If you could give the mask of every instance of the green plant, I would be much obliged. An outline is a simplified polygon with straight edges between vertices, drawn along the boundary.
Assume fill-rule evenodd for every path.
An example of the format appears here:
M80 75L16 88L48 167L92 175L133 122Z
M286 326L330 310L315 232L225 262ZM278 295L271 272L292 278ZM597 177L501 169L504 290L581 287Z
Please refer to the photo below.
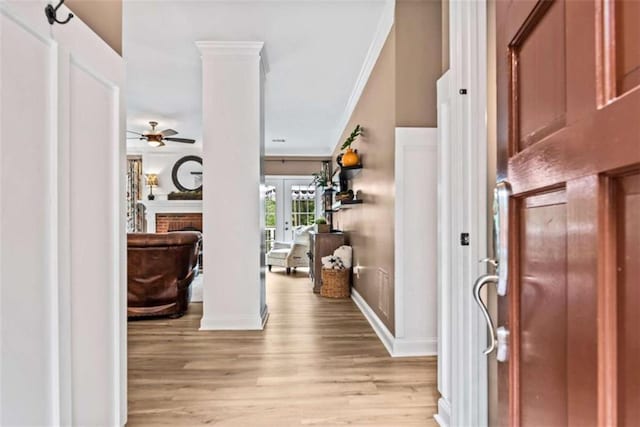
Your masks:
M317 187L327 187L330 181L330 177L327 172L323 170L324 171L314 173L312 174L313 176L312 185L315 185Z
M265 223L266 227L275 228L276 226L276 208L277 208L275 199L267 198L265 201Z
M315 223L317 225L327 224L327 221L325 217L319 216L321 217L316 218Z
M347 139L346 139L341 148L341 150L344 150L348 148L351 148L351 146L355 141L357 137L362 135L363 133L363 128L358 124Z

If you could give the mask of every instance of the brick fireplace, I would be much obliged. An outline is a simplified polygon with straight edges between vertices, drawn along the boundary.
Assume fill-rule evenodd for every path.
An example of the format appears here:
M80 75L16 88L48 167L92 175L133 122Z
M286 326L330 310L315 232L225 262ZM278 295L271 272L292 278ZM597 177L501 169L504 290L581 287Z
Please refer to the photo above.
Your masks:
M145 231L149 233L165 233L171 231L190 230L195 229L202 232L202 200L145 200L138 202L145 206Z
M202 213L157 213L155 216L155 228L157 233L165 233L173 231L195 230L202 231Z

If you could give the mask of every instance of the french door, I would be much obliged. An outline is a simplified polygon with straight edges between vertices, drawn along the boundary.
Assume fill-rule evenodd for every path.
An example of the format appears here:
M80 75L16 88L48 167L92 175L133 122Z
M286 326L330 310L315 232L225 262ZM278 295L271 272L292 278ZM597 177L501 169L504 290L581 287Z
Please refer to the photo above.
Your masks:
M640 336L638 332L640 287L640 2L635 0L549 1L497 1L499 156L499 173L502 184L499 262L499 316L500 334L498 338L500 424L507 426L640 426Z
M311 183L313 177L293 177L289 178L277 177L268 177L265 181L266 195L265 199L266 229L266 237L267 251L275 240L289 242L294 240L294 228L303 225L312 225L317 217L320 207L320 194Z
M310 179L298 179L294 180L285 180L284 227L285 241L294 241L294 232L296 227L312 225L315 221L319 204L318 202L319 198L315 186L310 185Z

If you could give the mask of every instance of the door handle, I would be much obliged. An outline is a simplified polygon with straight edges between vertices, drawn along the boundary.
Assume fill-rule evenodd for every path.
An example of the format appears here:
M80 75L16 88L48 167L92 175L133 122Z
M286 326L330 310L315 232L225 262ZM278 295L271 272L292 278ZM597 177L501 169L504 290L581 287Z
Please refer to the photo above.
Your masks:
M496 347L497 342L493 322L486 306L481 297L481 291L484 286L489 283L498 283L498 275L483 275L478 278L475 283L473 289L473 296L481 311L486 322L490 337L490 345L483 352L484 355L489 355Z
M500 181L496 186L494 193L494 225L495 229L494 250L496 258L496 267L498 279L497 284L497 292L499 296L505 296L508 291L508 276L509 254L508 248L509 244L509 209L510 197L512 193L510 184L506 181Z
M500 181L496 186L494 193L493 215L494 223L494 251L496 259L487 258L480 261L490 264L495 268L496 274L488 274L480 276L475 282L473 288L473 296L481 311L486 322L490 337L490 344L482 353L488 355L497 348L498 349L497 360L503 362L508 359L508 344L509 332L505 327L500 327L496 330L487 308L481 297L481 290L487 283L495 283L499 296L505 296L508 291L508 261L509 254L508 250L509 236L509 206L511 194L511 185L506 181Z

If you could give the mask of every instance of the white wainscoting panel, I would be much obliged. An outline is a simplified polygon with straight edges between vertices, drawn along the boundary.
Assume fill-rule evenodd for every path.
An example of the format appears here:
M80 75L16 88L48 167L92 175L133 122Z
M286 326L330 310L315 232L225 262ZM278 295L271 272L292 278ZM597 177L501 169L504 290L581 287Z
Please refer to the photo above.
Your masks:
M395 142L395 265L395 336L387 328L371 308L355 289L352 290L352 299L368 321L392 357L406 357L429 356L436 354L438 342L437 327L437 277L436 273L437 257L436 251L437 201L437 130L433 128L397 128Z
M112 402L115 395L117 364L114 360L114 342L110 338L115 333L112 314L119 310L119 297L117 293L118 273L112 266L118 265L116 248L119 242L114 240L114 233L120 231L118 213L114 208L116 186L120 184L119 169L113 154L118 152L120 143L117 133L119 95L117 86L105 81L88 69L72 61L69 68L70 129L69 161L70 264L70 281L72 388L74 392L73 420L84 425L96 425L111 419ZM96 176L107 185L100 187L105 191L96 191L94 180ZM98 241L102 247L95 248Z
M437 353L437 219L437 128L396 128L395 157L395 297L395 338L394 355L412 356L433 355Z
M55 157L56 129L56 93L57 45L48 35L45 21L38 24L30 19L31 11L19 7L7 8L0 2L0 118L0 324L1 328L0 351L0 425L54 425L58 415L57 392L57 322L50 322L56 314L57 287L55 254L52 250L56 227L55 219L56 203L52 196L56 186L52 161Z
M0 425L123 425L126 421L126 248L124 222L124 104L120 90L125 77L123 60L76 16L65 26L50 27L44 16L45 1L37 0L26 2L0 0L0 325ZM63 5L57 13L64 17L70 11Z

